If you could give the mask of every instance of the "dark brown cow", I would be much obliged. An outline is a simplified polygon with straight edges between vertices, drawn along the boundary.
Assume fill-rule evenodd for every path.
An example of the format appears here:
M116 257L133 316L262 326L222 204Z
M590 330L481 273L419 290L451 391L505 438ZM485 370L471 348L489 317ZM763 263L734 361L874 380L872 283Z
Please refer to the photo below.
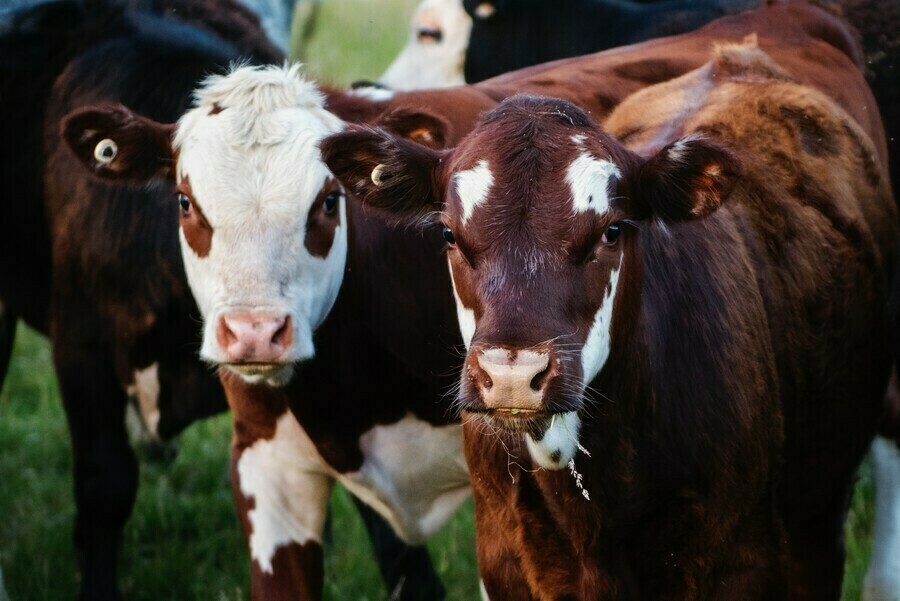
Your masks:
M857 466L877 429L892 359L888 299L893 283L898 227L877 113L860 123L830 98L790 75L827 67L840 99L871 97L860 74L849 61L835 62L794 50L787 71L761 50L754 35L743 44L719 47L710 63L673 81L637 93L610 115L607 134L576 107L562 100L523 96L505 101L452 151L437 152L376 130L352 128L323 142L323 156L333 172L363 203L402 219L440 214L463 333L469 348L461 383L465 448L475 490L479 563L489 596L500 599L774 599L838 599L843 571L842 526Z

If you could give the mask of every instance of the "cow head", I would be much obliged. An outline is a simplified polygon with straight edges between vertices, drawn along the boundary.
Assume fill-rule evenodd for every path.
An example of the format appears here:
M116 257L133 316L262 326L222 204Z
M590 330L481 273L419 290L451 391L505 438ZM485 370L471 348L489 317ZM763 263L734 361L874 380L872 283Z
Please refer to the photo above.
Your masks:
M402 90L464 85L463 70L472 22L458 0L423 0L413 15L410 36L407 44L381 77L380 82L393 89Z
M211 76L196 93L196 105L174 125L156 123L119 106L92 107L76 111L63 121L63 135L77 156L95 174L104 179L143 183L156 179L175 183L171 209L179 214L182 253L188 280L205 320L201 358L226 367L249 381L287 382L294 364L314 355L312 333L331 309L341 284L347 253L347 229L343 190L321 159L318 144L324 137L340 130L344 123L323 108L323 98L314 85L304 80L296 67L239 68L226 76Z
M468 350L459 394L462 408L508 431L524 432L533 458L545 468L561 468L577 450L584 391L601 370L616 347L617 329L627 330L633 310L620 301L625 280L640 278L640 260L636 259L642 221L654 219L666 222L701 218L715 210L730 192L739 167L727 152L701 139L687 138L675 142L646 160L633 154L591 122L583 112L565 101L522 96L505 101L453 150L437 152L373 129L351 129L324 140L323 157L334 173L363 203L395 218L420 219L437 214L448 245L448 259L458 307L458 315Z

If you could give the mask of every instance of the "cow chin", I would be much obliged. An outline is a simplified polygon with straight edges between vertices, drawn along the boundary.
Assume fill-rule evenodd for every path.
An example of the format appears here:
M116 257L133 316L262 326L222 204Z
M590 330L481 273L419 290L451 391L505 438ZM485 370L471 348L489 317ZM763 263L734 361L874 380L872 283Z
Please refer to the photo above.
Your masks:
M581 447L579 440L581 421L577 411L554 413L538 413L498 411L472 413L472 417L479 416L490 428L514 435L523 435L532 460L545 470L560 470L567 466Z
M572 412L554 414L546 423L546 428L542 431L533 431L525 434L527 448L533 460L542 467L549 470L558 470L567 466L581 447L579 441L581 422L577 412Z

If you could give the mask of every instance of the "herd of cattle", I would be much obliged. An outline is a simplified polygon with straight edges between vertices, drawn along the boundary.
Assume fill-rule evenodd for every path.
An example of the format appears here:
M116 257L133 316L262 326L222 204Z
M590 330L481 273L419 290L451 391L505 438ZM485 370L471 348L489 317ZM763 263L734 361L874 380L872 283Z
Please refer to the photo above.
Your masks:
M444 594L422 545L471 494L475 497L477 554L483 596L492 599L839 599L843 574L843 526L858 466L870 448L877 489L873 553L863 592L867 601L900 600L900 405L894 372L900 287L897 207L890 183L898 178L900 10L892 0L796 1L425 0L414 16L410 42L380 80L343 89L317 85L283 59L289 15L284 2L221 0L53 0L3 13L0 23L0 220L0 384L7 370L18 319L48 335L71 435L82 599L118 599L116 555L136 495L138 467L125 424L132 409L151 437L168 441L196 420L230 408L234 426L231 469L234 497L250 550L253 599L319 599L323 590L322 536L330 492L337 481L359 498L388 588L400 599L436 599Z

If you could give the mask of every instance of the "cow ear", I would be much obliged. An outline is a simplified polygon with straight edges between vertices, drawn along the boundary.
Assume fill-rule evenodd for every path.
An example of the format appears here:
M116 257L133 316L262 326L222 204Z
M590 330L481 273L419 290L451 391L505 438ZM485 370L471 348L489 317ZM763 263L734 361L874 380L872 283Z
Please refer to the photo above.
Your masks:
M668 145L643 163L636 171L636 176L632 182L632 194L638 219L652 217L671 222L704 218L718 209L731 193L741 173L740 163L729 151L714 143L699 137L689 136Z
M334 175L351 194L355 195L364 206L371 208L392 222L415 222L441 209L441 203L436 187L436 177L441 157L439 152L375 128L353 126L342 132L325 138L320 145L324 161Z
M378 120L377 126L389 132L428 147L437 149L446 147L450 126L447 120L438 115L424 112L401 109L397 109L385 115Z
M95 175L101 179L140 184L145 184L157 178L174 179L174 153L170 144L175 128L174 124L162 124L136 114L121 105L105 105L88 107L77 110L64 117L61 123L61 134L78 159Z

